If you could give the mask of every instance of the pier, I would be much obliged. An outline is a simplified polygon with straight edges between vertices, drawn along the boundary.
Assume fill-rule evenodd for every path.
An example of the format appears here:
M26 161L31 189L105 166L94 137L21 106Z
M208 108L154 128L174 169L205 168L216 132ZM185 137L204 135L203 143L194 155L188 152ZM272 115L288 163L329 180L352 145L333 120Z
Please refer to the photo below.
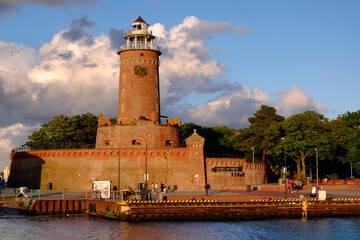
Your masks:
M143 201L139 200L123 201L114 197L100 200L91 198L91 192L61 192L61 194L56 191L31 191L34 195L30 198L2 198L0 205L12 205L24 214L37 215L54 215L85 214L93 216L124 221L145 221L168 220L236 220L284 218L301 218L305 216L309 218L318 217L360 216L360 186L325 186L320 188L328 193L329 197L321 201L317 198L309 198L309 188L298 192L288 193L288 199L283 198L284 193L277 185L265 185L249 192L245 190L213 191L210 196L205 196L202 191L191 191L183 192L179 191L169 192L165 200ZM306 212L304 208L304 199L306 203Z
M126 221L181 220L235 220L281 218L299 218L303 217L304 212L302 203L304 199L257 199L249 201L235 201L201 200L179 200L157 201L136 201L114 202L95 200L78 199L44 200L22 199L15 199L15 205L24 213L38 215L79 214L88 214L93 216ZM306 199L308 206L307 213L307 217L324 217L347 216L360 216L360 198L345 198L325 201L320 201L317 199Z

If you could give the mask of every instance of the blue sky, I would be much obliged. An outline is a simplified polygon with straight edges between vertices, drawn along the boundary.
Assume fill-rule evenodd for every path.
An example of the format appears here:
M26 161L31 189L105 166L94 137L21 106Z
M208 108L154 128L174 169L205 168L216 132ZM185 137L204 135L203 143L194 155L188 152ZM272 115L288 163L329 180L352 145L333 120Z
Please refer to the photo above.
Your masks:
M247 127L247 119L263 104L275 107L285 117L308 110L314 110L332 119L345 112L359 110L360 67L360 2L355 0L334 0L300 1L290 0L186 1L150 0L146 1L74 0L0 0L0 117L0 169L9 164L10 149L21 146L32 131L58 114L72 115L87 112L115 116L117 107L118 56L114 47L120 45L122 32L130 27L131 23L140 16L150 25L155 35L162 36L157 43L162 50L160 73L162 114L182 118L182 122L191 122L208 126L225 125L236 128Z

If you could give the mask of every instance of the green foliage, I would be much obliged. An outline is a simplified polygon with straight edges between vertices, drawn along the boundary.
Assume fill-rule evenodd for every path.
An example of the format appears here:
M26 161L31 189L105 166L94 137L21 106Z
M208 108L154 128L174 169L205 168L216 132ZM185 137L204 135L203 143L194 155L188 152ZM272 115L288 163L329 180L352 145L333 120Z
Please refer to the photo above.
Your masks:
M331 173L333 174L329 174L328 176L330 180L335 180L339 179L339 177L337 173Z
M112 124L117 124L117 118L110 118L111 125Z
M312 111L306 111L303 113L294 115L285 120L282 125L284 132L284 139L283 144L285 145L286 153L295 161L297 170L297 178L305 181L306 169L306 159L310 156L315 156L315 147L317 150L321 159L324 159L328 155L330 150L329 145L329 140L328 136L329 130L329 125L325 124L325 118L321 115Z
M360 114L360 110L355 112L348 112L342 115L341 121L339 121L338 125L338 136L337 140L339 147L342 151L339 157L340 161L344 163L352 163L354 170L359 171L360 169Z
M204 149L205 153L234 153L236 152L232 145L233 139L235 135L236 130L229 128L225 126L213 127L203 127L190 122L191 123L186 123L181 126L180 134L182 142L182 146L185 146L185 139L189 137L194 133L194 129L196 129L199 135L205 138L205 142Z
M92 148L95 146L97 126L98 117L91 113L84 113L86 114L76 115L71 118L63 115L59 115L55 116L53 120L51 120L47 123L41 125L41 129L32 133L28 138L29 141L25 144L34 150L41 149L65 149L88 148Z
M349 111L346 113L341 115L341 119L344 124L349 127L354 129L359 128L360 124L360 110L359 110L355 112L349 112Z
M254 114L254 117L249 117L250 126L240 131L242 133L236 137L233 144L234 148L240 151L247 152L253 147L256 149L260 149L260 151L255 151L260 154L262 159L267 159L271 161L274 157L274 153L270 151L267 155L267 149L269 145L267 138L267 132L272 124L279 123L284 121L284 117L276 113L276 109L265 105L261 105L260 109Z

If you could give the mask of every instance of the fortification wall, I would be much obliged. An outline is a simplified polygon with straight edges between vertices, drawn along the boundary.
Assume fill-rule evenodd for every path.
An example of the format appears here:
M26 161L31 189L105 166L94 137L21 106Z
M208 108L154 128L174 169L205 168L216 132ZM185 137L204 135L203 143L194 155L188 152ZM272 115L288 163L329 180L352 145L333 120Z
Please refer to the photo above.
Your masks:
M120 186L129 186L137 190L139 182L144 182L146 160L149 179L149 185L152 182L157 183L166 182L168 186L182 190L190 190L203 189L204 181L204 171L198 175L199 179L194 176L191 162L199 162L199 159L190 159L190 155L193 149L189 148L174 148L158 150L150 149L147 152L145 149L133 150L98 150L94 149L74 150L41 150L15 153L11 155L12 162L9 183L11 187L27 186L34 188L46 189L50 182L53 189L92 189L92 181L106 180L111 181L111 187L118 184L118 173L120 172ZM120 171L118 171L119 161L120 163Z
M254 177L254 185L263 184L266 182L266 172L267 168L265 163L254 163L254 169L252 163L247 163L246 159L240 158L206 158L206 166L207 180L210 184L213 189L227 189L231 187L242 186L249 184L253 185L253 175Z

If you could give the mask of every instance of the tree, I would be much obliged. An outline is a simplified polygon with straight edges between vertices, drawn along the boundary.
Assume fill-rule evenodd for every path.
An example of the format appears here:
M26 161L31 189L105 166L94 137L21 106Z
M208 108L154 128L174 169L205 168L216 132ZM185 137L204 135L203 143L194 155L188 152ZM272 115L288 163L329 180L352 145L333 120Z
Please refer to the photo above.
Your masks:
M276 109L265 105L261 105L260 109L255 113L253 117L248 118L250 124L249 128L244 128L241 132L237 137L234 144L234 148L241 151L248 151L252 147L258 148L262 153L262 161L265 162L266 158L266 150L267 144L265 135L266 131L272 123L277 122L284 122L284 117L280 115L276 114Z
M306 111L303 113L294 115L285 120L282 124L282 128L284 132L284 140L280 143L286 148L286 154L294 160L296 164L297 173L296 177L301 180L305 180L306 174L306 158L315 155L315 148L316 148L321 159L325 159L325 156L329 154L330 145L329 142L329 125L324 123L328 120L323 117L324 116L313 111Z
M71 118L64 115L59 115L55 116L53 120L51 120L47 123L41 125L41 129L32 133L28 138L29 141L24 144L34 150L41 149L63 149L86 148L92 148L95 146L97 127L98 117L91 113L84 113L86 114L76 115Z
M196 129L199 135L205 138L205 142L204 149L205 153L234 153L235 151L232 145L232 138L234 137L236 130L229 128L225 126L213 127L206 127L200 126L190 122L191 123L186 123L181 126L181 130L180 135L182 142L182 146L185 146L185 139L189 137L194 133L194 129Z
M360 110L354 112L348 112L342 115L338 124L342 130L339 134L339 142L344 151L342 153L339 157L341 162L346 163L352 164L353 168L358 171L360 170Z
M360 127L360 110L359 110L355 112L349 112L349 111L346 113L341 115L341 120L345 125L354 129L356 129Z

